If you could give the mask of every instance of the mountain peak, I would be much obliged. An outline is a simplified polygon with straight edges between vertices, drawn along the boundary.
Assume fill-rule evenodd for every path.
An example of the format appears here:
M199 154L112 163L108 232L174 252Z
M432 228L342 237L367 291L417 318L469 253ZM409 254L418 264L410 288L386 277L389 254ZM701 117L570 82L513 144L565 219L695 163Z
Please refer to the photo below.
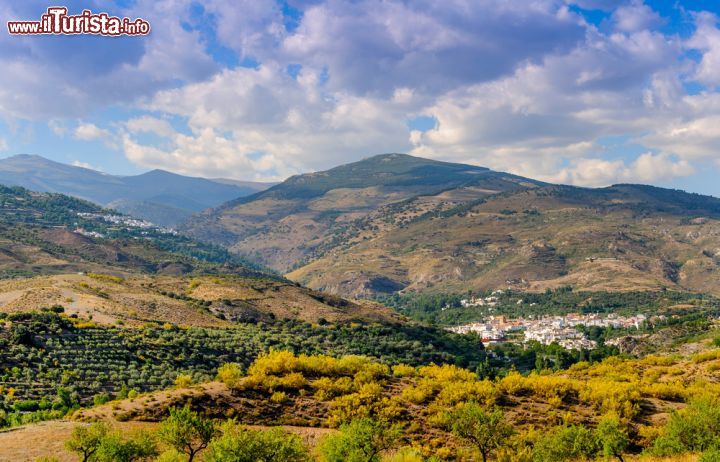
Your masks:
M46 163L53 163L55 162L42 156L34 154L20 153L22 154L17 154L6 158L5 161L32 161Z

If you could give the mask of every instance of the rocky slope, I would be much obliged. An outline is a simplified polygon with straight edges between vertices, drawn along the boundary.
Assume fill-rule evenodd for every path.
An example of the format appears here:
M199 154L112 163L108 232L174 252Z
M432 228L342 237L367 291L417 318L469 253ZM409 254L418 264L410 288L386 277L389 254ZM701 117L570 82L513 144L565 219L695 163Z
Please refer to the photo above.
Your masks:
M236 253L247 256L281 272L285 272L301 266L344 244L359 222L371 218L375 226L383 227L383 214L391 207L412 199L417 208L412 213L435 210L440 204L456 204L495 193L537 187L543 183L474 166L433 161L400 154L387 154L373 157L326 171L296 176L265 191L233 201L195 217L184 226L183 231L195 237L224 245ZM429 196L427 201L416 201L418 197Z
M377 229L371 220L357 231L362 240L340 247L311 263L290 273L289 277L315 288L346 295L363 296L398 290L438 290L459 292L510 287L527 290L542 290L566 285L585 290L655 290L663 287L717 293L720 281L720 199L637 185L619 185L596 190L558 186L550 186L486 197L442 210L422 213L407 221L403 207L387 216L385 228Z

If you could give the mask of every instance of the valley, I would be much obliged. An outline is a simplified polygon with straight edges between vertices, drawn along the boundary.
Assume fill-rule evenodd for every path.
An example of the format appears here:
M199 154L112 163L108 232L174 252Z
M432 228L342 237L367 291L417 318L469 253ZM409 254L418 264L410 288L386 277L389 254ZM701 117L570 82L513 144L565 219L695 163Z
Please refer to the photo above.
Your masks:
M479 449L450 422L458 412L502 414L509 437L488 450L492 460L527 462L601 458L609 437L601 431L610 424L627 460L676 460L675 456L695 458L708 449L685 442L665 447L675 421L689 413L714 412L718 403L701 401L716 388L720 307L717 254L720 247L720 199L634 184L592 189L553 185L480 168L389 153L320 173L297 176L271 188L199 213L177 227L164 226L62 194L37 192L18 187L0 187L0 428L0 441L17 448L17 438L37 438L45 432L70 441L78 431L102 425L130 431L111 444L139 445L135 430L154 452L172 450L162 436L163 422L184 407L217 426L214 446L239 431L248 438L285 438L297 447L299 460L327 460L326 446L360 424L398 435L395 443L378 449L383 461L475 460ZM76 460L56 444L38 443L34 457L58 455L59 460Z

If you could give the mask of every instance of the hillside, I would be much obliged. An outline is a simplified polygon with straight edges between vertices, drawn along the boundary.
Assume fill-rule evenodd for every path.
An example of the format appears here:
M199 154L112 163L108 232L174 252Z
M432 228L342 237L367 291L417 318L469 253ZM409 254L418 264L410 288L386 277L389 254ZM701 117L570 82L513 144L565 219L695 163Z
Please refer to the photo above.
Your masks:
M334 249L319 259L290 273L288 277L314 288L345 295L370 296L391 290L460 292L508 287L534 291L564 286L593 291L684 289L718 294L720 285L720 199L647 186L619 185L600 189L588 189L563 186L549 186L500 194L469 200L460 205L443 202L440 210L417 213L408 221L407 211L418 209L414 201L384 209L382 228L378 219L358 223L353 232L358 238Z
M125 274L178 274L214 272L247 275L265 274L224 249L188 238L166 229L104 209L94 204L60 194L38 193L21 188L0 186L0 276L6 277L81 272L93 272Z
M226 276L202 276L190 277L168 276L129 276L124 278L97 273L87 273L23 278L0 281L0 313L28 312L44 307L63 306L65 313L81 318L88 318L98 325L122 325L130 327L142 327L149 323L161 324L165 323L201 327L229 327L239 322L272 322L276 320L296 320L313 323L324 322L337 322L400 321L401 317L389 309L372 302L355 302L309 290L290 283L270 278Z
M233 201L194 217L181 229L192 236L226 246L236 253L247 256L278 271L287 272L319 257L343 244L349 230L354 229L357 222L377 213L390 204L399 204L419 196L430 196L427 201L416 202L419 208L426 211L435 210L439 202L455 204L490 194L540 186L539 182L474 166L433 161L401 154L384 154L322 172L295 176L265 191ZM375 216L376 226L382 226L383 216Z
M246 182L234 182L230 180L212 180L183 176L160 170L154 170L137 176L118 176L105 174L91 169L63 164L33 155L18 155L0 160L0 184L11 186L20 186L34 191L60 193L87 200L165 226L175 226L191 214L242 196L248 195L267 188L270 184Z
M703 461L715 460L716 451L706 444L719 440L718 428L717 371L720 351L703 344L697 354L651 356L638 360L625 360L615 357L593 364L582 362L565 371L536 373L524 376L514 372L495 380L481 379L471 372L451 365L415 367L400 364L390 367L366 358L293 355L289 352L276 352L258 357L244 376L237 367L229 367L219 374L220 381L184 386L112 402L72 414L72 422L34 425L0 436L3 447L16 448L17 438L34 438L46 452L56 448L54 438L38 439L37 434L70 436L68 427L83 425L77 422L104 422L116 428L144 428L154 431L172 408L188 405L202 417L222 422L231 417L239 423L263 430L282 425L290 432L303 435L305 443L317 448L318 438L338 434L334 427L370 418L382 423L384 431L396 434L389 445L381 449L383 460L422 460L428 456L438 460L470 461L481 460L473 446L480 441L464 435L455 423L471 407L500 416L502 424L494 428L505 433L490 449L491 460L514 460L542 462L608 460L608 453L619 460L695 461L697 453L706 452ZM414 458L388 458L402 447L414 449ZM341 426L340 433L349 431Z

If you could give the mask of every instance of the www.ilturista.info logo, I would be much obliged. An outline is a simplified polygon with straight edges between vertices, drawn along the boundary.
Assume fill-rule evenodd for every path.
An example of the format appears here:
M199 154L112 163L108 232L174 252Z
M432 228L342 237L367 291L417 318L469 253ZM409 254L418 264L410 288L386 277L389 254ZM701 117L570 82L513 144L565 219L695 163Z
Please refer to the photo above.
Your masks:
M150 31L150 23L141 18L133 20L126 17L122 18L110 16L106 13L94 13L87 9L78 15L68 15L67 7L49 7L46 14L43 14L39 21L7 21L9 35L51 35L66 34L71 35L86 34L110 36L135 35L148 35Z

